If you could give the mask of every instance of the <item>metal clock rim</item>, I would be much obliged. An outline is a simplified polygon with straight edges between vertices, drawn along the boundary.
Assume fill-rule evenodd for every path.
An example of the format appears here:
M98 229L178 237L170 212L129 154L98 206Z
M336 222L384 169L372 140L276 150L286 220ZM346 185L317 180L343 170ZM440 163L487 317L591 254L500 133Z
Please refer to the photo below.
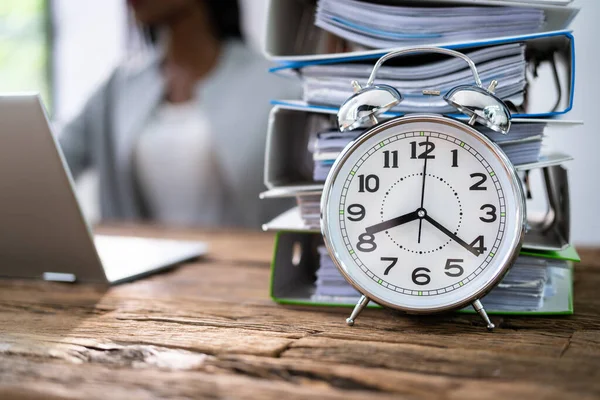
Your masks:
M422 114L412 114L394 118L376 125L354 140L342 151L334 163L324 185L320 208L320 223L325 245L336 267L344 277L357 291L373 301L389 308L410 313L426 314L454 310L468 305L481 298L494 288L510 269L518 256L523 242L526 228L526 202L523 190L515 168L501 149L492 141L472 127L454 119L438 114ZM330 200L330 194L335 180L343 164L356 149L364 142L373 136L390 127L409 122L420 122L437 122L453 126L468 132L482 141L502 162L503 167L510 179L511 186L518 197L517 201L517 218L520 222L520 229L512 240L511 247L513 247L506 263L489 282L464 300L445 306L425 309L397 306L366 292L346 273L340 260L330 241L330 236L327 212Z

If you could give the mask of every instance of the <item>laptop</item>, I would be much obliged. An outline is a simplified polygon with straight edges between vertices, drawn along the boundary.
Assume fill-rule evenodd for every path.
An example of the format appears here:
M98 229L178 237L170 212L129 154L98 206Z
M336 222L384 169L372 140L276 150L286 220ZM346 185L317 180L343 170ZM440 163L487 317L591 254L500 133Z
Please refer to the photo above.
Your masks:
M207 248L205 243L143 238L93 235L82 213L74 191L73 180L56 139L51 131L45 111L38 94L0 96L0 277L17 278L35 278L56 281L105 283L112 284L129 281L198 257L206 253Z

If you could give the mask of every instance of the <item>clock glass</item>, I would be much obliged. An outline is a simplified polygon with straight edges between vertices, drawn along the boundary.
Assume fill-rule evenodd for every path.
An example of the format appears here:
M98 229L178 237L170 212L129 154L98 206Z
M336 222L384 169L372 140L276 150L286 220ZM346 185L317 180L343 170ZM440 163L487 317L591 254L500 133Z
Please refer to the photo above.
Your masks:
M361 293L382 304L409 311L431 312L458 307L482 296L498 282L518 253L524 227L524 200L520 183L510 163L499 148L480 133L465 124L445 117L433 115L416 115L395 119L376 126L348 146L336 161L326 183L322 203L322 228L327 246L340 271Z

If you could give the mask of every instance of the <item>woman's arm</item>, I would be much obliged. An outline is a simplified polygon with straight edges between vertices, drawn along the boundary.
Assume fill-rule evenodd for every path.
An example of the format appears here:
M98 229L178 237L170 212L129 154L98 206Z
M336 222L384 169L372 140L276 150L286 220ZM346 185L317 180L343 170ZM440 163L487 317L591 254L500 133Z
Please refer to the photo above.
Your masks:
M90 165L89 148L89 134L86 121L86 105L77 116L66 125L58 135L58 139L61 149L66 160L72 175L76 179Z
M106 82L98 89L93 93L77 116L73 119L62 129L58 135L58 140L62 151L74 179L75 179L88 168L92 166L92 152L93 132L98 131L92 127L101 122L105 114L105 93L109 82Z

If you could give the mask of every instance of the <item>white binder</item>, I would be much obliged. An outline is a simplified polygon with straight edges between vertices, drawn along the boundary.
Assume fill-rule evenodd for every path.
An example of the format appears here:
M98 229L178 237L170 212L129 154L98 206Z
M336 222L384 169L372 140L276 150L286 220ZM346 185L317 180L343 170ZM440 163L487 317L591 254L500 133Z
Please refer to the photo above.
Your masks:
M330 36L326 32L314 25L314 21L316 2L312 0L268 0L266 24L264 32L263 51L270 60L281 62L338 58L342 55L321 49L321 54L317 51ZM566 29L577 14L579 9L575 7L553 5L548 2L530 1L455 0L419 0L420 5L426 3L432 5L438 4L443 6L456 5L506 6L543 9L546 18L545 22L537 34L562 30ZM362 56L385 53L393 49L363 50L349 48L345 51L343 56ZM451 42L439 43L433 42L429 45L455 47L481 43L478 39L464 42ZM514 39L519 37L511 36L502 39ZM487 42L494 42L496 38Z

